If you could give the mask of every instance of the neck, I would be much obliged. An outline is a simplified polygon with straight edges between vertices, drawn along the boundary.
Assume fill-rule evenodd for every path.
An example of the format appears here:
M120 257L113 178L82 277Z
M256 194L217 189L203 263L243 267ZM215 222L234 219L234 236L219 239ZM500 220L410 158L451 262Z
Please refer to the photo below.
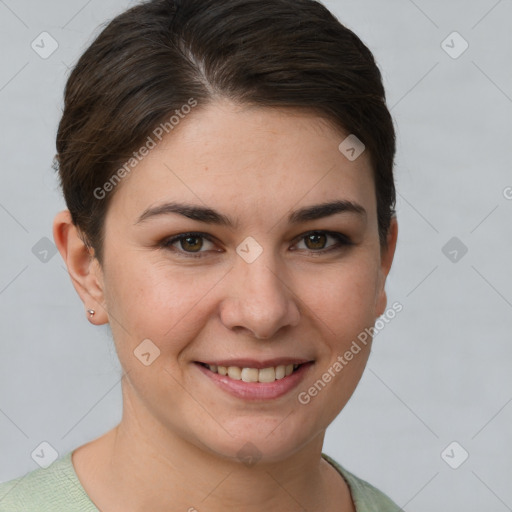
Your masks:
M82 471L84 488L99 510L131 512L146 510L157 512L183 511L194 512L217 512L236 509L252 512L268 509L281 511L312 510L326 512L353 512L354 508L345 482L332 466L320 457L325 431L316 436L310 443L283 460L268 462L263 459L251 465L225 458L200 448L151 420L134 415L132 409L125 404L123 418L119 425L97 440L83 447L90 447L88 452L78 448L73 458L78 477Z

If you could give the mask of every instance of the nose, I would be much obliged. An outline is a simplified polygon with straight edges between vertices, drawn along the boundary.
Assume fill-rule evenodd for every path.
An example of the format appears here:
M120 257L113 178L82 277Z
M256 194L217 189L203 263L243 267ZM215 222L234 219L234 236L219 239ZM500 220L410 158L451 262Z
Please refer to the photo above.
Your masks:
M297 299L291 288L290 279L286 279L286 273L276 262L269 251L264 251L253 263L248 263L241 258L236 261L233 270L229 272L225 286L225 298L222 302L220 310L221 321L225 327L232 330L247 331L254 337L258 339L268 339L274 337L281 328L298 326L300 315Z

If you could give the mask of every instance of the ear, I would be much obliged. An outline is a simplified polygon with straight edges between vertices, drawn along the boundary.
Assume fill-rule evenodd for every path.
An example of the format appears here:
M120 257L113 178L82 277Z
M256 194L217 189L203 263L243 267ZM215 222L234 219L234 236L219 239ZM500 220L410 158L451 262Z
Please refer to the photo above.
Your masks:
M376 312L377 317L383 315L387 305L387 297L385 289L385 283L393 261L397 242L398 232L398 224L395 214L391 219L390 225L387 236L387 247L381 247L381 259L379 273L379 286L377 291Z
M53 225L53 236L57 247L65 263L73 284L86 309L95 310L95 316L89 318L91 322L98 325L108 323L108 318L104 294L103 273L100 265L94 254L94 249L89 248L79 235L79 231L73 223L69 210L63 210L56 215Z

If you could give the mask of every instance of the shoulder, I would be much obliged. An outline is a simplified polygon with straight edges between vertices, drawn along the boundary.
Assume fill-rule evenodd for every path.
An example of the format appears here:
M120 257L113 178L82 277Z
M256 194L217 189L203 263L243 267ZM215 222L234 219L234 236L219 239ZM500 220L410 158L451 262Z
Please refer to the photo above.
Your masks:
M356 508L356 512L402 512L402 509L392 501L389 497L366 481L356 476L347 470L327 455L322 453L322 457L332 464L344 478L348 485Z
M98 512L97 509L89 499L78 479L74 470L71 459L71 451L45 468L38 468L24 475L6 482L0 483L0 512L53 512L59 510L65 510L69 512Z

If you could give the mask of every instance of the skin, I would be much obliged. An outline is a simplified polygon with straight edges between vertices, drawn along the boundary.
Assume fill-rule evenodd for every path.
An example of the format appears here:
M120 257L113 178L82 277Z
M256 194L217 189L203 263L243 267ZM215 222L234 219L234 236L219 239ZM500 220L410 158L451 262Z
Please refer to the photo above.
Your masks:
M116 187L106 218L103 266L82 241L66 209L55 216L54 238L85 308L97 310L91 322L98 325L109 322L122 368L123 417L119 425L99 438L75 450L72 458L76 473L93 502L102 512L161 511L280 510L355 511L347 483L320 455L326 429L350 398L364 370L370 351L371 341L306 405L299 404L297 394L309 388L387 308L385 283L394 255L398 229L393 218L386 250L379 243L374 185L368 152L351 162L337 148L346 135L316 115L295 110L240 106L223 99L193 111ZM251 402L228 395L200 372L194 362L247 356L259 360L284 356L299 357L315 361L297 388L277 399ZM158 216L137 224L138 217L149 207L173 200L212 208L238 221L234 228L208 224L176 214ZM347 212L295 225L287 223L290 211L333 200L349 200L364 206L366 217ZM304 234L314 229L345 233L354 243L319 255L314 252L338 245L330 236L308 242ZM235 252L238 245L250 235L264 250L254 262L248 263ZM147 367L132 352L145 339L151 339L161 354ZM173 243L174 251L160 242L187 231L199 231L213 238ZM249 441L262 456L252 467L242 464L236 454ZM202 258L186 257L202 244Z

